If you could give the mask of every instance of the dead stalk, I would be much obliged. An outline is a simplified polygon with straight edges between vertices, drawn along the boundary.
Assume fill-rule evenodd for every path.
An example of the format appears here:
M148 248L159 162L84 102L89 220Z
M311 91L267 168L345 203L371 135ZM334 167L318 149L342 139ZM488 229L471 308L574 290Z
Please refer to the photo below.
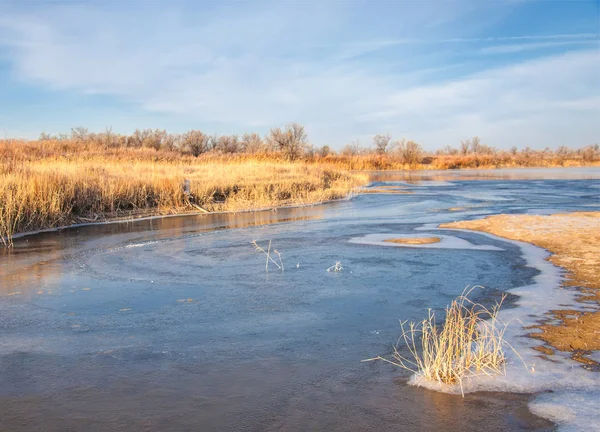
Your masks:
M268 247L266 251L257 243L257 240L253 240L252 243L256 250L265 254L266 256L266 271L268 271L269 262L273 263L277 268L283 271L284 269L281 253L275 249L273 249L273 253L277 255L279 259L279 264L274 260L271 255L271 246L272 242L270 239L269 242Z

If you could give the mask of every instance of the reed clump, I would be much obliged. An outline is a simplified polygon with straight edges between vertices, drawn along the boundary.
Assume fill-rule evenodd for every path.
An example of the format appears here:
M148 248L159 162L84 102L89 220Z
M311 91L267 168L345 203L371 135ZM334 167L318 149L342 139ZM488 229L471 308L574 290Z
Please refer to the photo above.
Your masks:
M410 371L415 374L417 384L422 380L448 385L459 384L462 392L463 379L480 375L494 375L503 373L505 362L505 347L510 346L504 339L506 325L498 320L497 315L505 296L490 309L467 298L474 288L465 291L446 308L444 321L440 324L437 323L435 313L430 310L427 317L422 322L401 322L401 335L398 342L394 347L391 359L380 356L365 361L382 360ZM402 350L401 343L405 346L407 350ZM400 352L408 350L407 355Z

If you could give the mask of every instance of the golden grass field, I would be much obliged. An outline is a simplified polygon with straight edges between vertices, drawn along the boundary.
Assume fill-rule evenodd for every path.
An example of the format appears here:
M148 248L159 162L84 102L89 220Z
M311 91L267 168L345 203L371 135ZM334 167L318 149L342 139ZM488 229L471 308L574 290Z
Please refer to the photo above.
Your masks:
M171 214L203 210L210 211L237 211L288 205L309 204L346 197L355 187L366 183L368 178L366 174L348 172L334 167L256 157L252 158L198 158L162 153L145 149L130 149L103 152L93 148L84 148L78 152L60 152L57 146L30 150L28 146L8 148L0 145L0 239L6 246L14 234L82 222L97 221L111 218L155 214ZM189 180L189 195L184 192L184 180Z
M398 153L325 154L306 151L292 160L287 153L264 146L254 153L224 153L216 149L193 157L184 147L173 147L170 151L160 147L130 146L122 136L121 141L107 144L91 139L0 140L0 243L7 247L15 234L85 222L127 217L195 212L236 211L315 203L346 197L355 187L368 183L367 170L490 168L524 166L575 166L599 164L595 159L584 159L577 152L569 152L571 159L559 158L556 153L540 153L533 157L528 152L460 155L421 155L419 161L407 164ZM185 181L189 181L189 194L184 189Z

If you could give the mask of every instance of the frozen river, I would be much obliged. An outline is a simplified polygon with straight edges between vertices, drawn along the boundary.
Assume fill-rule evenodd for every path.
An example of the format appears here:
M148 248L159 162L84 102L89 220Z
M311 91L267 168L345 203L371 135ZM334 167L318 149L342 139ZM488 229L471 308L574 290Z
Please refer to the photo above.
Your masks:
M600 169L557 169L424 173L409 176L398 173L375 174L372 189L403 193L361 194L349 200L320 206L233 215L184 216L125 223L80 227L17 239L13 250L0 256L0 431L113 431L422 430L527 430L552 430L553 424L528 412L528 395L486 392L455 396L406 385L410 374L386 364L360 360L389 352L399 335L398 320L422 320L428 308L442 309L467 286L483 285L485 299L530 283L540 271L526 265L518 245L473 233L436 230L433 224L500 213L548 214L559 211L600 209ZM445 236L439 247L387 247L361 240L389 235ZM282 255L284 272L272 265L265 271L265 256L253 248L253 239L265 248L269 241ZM339 260L343 266L342 272L326 272Z

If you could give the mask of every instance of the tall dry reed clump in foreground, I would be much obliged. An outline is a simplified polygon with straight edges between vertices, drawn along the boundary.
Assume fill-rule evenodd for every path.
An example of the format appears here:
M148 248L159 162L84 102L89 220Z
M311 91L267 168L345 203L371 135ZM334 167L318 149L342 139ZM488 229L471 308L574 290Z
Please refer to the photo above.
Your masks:
M46 142L40 148L29 143L4 143L0 142L0 244L9 245L13 235L17 233L103 219L138 215L183 213L201 208L207 211L238 211L288 205L310 204L345 197L357 186L368 182L366 174L350 173L334 167L312 165L301 161L290 161L265 158L192 157L146 149L103 150L94 145L83 145L75 152L71 144Z
M474 288L465 291L447 307L444 321L438 325L434 313L430 310L428 316L419 323L412 323L401 322L402 333L398 343L404 342L408 352L407 356L401 353L398 344L393 348L393 359L388 359L380 356L364 361L382 360L413 372L417 379L417 384L421 380L432 381L444 384L459 384L462 392L462 383L465 378L481 375L495 375L503 372L505 360L504 346L509 346L504 339L506 325L498 321L497 315L505 296L490 309L469 300L468 296Z

